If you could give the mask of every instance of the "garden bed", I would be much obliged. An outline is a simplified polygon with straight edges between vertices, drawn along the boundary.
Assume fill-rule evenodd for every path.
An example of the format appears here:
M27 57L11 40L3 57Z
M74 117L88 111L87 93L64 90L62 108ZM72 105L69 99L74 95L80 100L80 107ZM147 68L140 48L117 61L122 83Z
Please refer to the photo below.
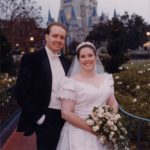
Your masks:
M120 72L118 73L113 74L114 78L115 94L117 100L119 104L122 109L125 122L127 126L130 142L130 149L133 150L149 150L150 144L150 114L150 65L150 61L146 61L148 62L131 62L122 66L119 68Z
M143 118L147 118L150 119L150 75L150 62L139 62L135 63L131 62L127 64L120 67L120 72L113 75L115 84L114 83L115 89L115 94L119 104L124 110L132 114Z

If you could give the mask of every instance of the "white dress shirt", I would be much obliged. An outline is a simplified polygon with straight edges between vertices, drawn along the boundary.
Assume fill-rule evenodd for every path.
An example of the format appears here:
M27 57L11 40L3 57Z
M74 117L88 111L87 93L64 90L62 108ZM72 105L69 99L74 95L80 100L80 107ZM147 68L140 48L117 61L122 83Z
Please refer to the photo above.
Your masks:
M58 56L58 54L55 54L50 50L46 47L46 51L48 56L51 68L52 74L52 91L50 91L51 93L51 98L50 103L48 107L49 108L60 109L61 107L60 101L57 100L57 87L61 80L65 77L65 73L62 65Z
M59 54L54 54L49 48L45 47L46 51L46 52L48 56L49 61L52 73L52 91L50 91L51 93L51 98L48 108L59 109L61 108L61 103L57 98L57 87L60 81L65 77L65 73L62 65L59 58ZM45 119L45 115L43 115L37 122L39 125L42 124Z

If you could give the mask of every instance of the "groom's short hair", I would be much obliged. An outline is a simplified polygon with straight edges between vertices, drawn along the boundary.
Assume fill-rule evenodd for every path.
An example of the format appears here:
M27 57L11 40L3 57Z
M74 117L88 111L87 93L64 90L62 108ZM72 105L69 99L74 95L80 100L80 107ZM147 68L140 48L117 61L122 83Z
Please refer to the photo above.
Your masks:
M51 30L52 27L55 26L62 27L66 32L67 34L67 29L65 25L59 22L53 22L49 24L46 29L46 34L50 34Z

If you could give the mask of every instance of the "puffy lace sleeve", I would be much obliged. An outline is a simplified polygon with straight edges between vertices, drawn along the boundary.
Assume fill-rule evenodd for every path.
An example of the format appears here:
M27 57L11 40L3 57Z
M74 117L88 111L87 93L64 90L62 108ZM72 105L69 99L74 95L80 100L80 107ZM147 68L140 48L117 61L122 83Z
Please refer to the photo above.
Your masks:
M112 74L106 74L106 77L109 84L111 88L113 94L114 92L114 80Z
M58 87L57 98L59 99L74 100L75 102L76 98L76 93L74 84L73 80L66 77L60 82L60 83Z

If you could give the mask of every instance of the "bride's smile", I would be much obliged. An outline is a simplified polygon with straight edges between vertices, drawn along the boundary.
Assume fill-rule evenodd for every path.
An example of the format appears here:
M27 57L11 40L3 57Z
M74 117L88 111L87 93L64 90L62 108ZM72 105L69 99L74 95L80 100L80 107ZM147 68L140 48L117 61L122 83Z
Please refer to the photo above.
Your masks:
M96 63L95 59L96 57L94 53L90 48L87 47L83 48L80 52L79 60L80 62L81 68L85 71L89 71L94 70L95 64Z

